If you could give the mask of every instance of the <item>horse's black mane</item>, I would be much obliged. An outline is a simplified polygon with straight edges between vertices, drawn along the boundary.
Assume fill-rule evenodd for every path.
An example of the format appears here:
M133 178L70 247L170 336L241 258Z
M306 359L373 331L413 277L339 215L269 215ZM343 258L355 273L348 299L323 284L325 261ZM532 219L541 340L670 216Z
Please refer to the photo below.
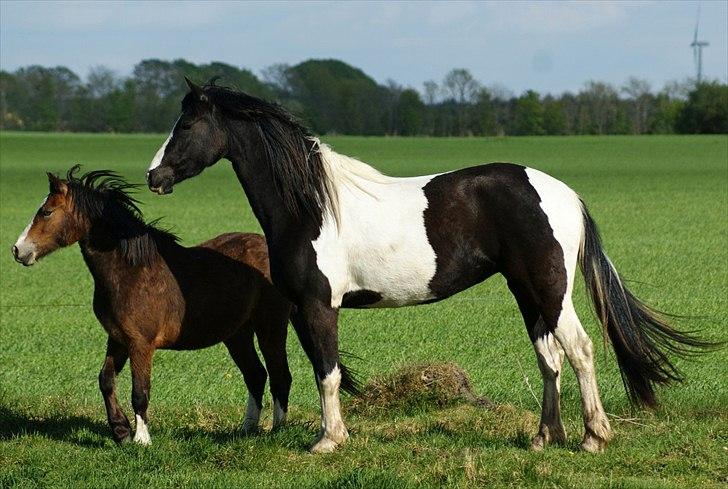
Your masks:
M250 121L257 127L269 165L272 171L277 191L281 197L286 208L293 216L307 215L319 219L327 205L332 203L332 191L326 173L318 145L318 139L292 114L279 104L267 101L227 87L215 85L213 79L201 88L212 103L232 118Z
M66 179L76 212L93 223L101 221L107 226L109 235L105 237L118 241L118 248L128 263L134 266L151 264L158 251L158 244L175 242L179 239L169 231L157 227L158 220L146 223L138 206L139 202L130 194L138 189L140 185L128 183L118 173L108 170L95 170L76 176L81 166L76 164L66 173Z

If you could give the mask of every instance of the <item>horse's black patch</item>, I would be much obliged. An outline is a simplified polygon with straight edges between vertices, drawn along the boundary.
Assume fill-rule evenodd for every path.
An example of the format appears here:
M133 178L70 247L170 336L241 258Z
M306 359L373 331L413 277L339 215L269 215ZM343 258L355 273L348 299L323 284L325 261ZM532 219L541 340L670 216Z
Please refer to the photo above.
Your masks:
M554 329L560 312L567 279L561 246L555 239L547 217L540 206L540 197L529 181L525 166L506 163L493 163L451 172L433 178L423 189L428 202L424 215L427 237L436 254L436 272L428 286L438 301L483 281L495 273L503 274L518 302L532 340ZM536 328L539 316L544 316L545 329Z
M360 308L375 304L382 300L382 296L379 292L363 289L345 293L342 299L341 307L348 308Z

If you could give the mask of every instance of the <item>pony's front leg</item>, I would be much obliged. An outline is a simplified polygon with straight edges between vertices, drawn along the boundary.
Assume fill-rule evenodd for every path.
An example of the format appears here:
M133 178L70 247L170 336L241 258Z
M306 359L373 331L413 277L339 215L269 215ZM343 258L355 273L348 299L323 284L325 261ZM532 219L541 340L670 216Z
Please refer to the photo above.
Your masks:
M150 395L150 383L152 359L154 348L150 345L145 344L143 345L135 345L130 348L130 358L132 373L132 404L135 414L136 431L133 440L136 443L147 445L152 444L147 425L148 422L147 413Z
M109 337L107 343L106 357L99 375L99 387L104 400L108 422L112 430L113 439L118 443L123 443L131 440L131 427L129 422L118 402L116 396L115 381L117 376L123 368L128 358L128 353L125 347Z
M311 453L326 453L334 451L338 445L343 444L348 438L348 432L342 418L340 407L339 390L341 379L341 372L339 366L338 343L338 311L317 300L306 304L299 305L297 313L293 316L292 321L300 341L312 364L320 397L321 411L321 429L318 437L310 449Z

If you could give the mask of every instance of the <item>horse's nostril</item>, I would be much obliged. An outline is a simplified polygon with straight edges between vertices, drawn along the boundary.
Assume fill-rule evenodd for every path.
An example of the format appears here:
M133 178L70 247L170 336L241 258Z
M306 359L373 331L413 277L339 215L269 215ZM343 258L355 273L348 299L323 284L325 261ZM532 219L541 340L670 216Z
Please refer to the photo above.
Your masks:
M17 258L18 256L18 249L16 245L13 245L11 250L14 257Z

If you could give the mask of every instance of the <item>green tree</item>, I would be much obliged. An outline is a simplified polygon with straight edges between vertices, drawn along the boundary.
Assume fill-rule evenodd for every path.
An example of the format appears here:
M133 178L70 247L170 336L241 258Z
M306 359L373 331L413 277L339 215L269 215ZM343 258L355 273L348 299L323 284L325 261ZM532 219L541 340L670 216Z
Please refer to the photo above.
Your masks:
M698 85L689 95L687 101L677 117L676 126L677 131L681 133L692 133L723 134L728 133L728 86L717 82L709 82Z
M544 108L540 100L539 94L533 90L529 90L516 100L514 119L514 128L515 134L522 135L541 135L545 134L544 125Z

